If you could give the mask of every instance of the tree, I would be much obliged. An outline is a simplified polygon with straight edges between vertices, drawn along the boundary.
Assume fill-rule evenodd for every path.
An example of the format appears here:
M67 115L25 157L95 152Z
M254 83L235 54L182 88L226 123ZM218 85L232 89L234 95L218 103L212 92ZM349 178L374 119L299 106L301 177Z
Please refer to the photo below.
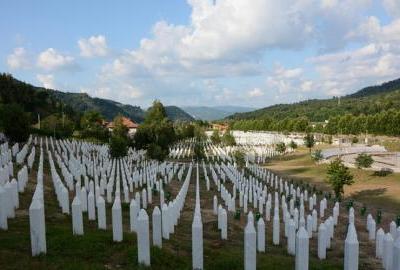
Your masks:
M144 123L140 125L134 137L134 144L138 149L147 149L147 155L149 158L156 159L160 161L164 160L169 154L169 147L172 143L176 141L177 137L173 124L167 117L165 110L161 102L155 101L152 106L147 112L146 117Z
M128 143L126 139L120 136L115 136L113 135L110 140L110 153L113 158L120 158L126 156L128 149Z
M128 137L128 133L129 129L123 123L123 118L120 114L119 116L115 117L113 123L114 123L114 127L112 132L113 134L113 136L118 136L123 138L127 138Z
M96 111L86 111L81 118L80 125L81 129L80 134L81 138L88 139L93 139L98 140L102 142L108 142L109 138L109 132L106 127L103 126L104 119L102 115L98 112Z
M286 150L286 146L284 142L281 142L275 145L277 146L275 147L276 151L280 153L280 154L284 154Z
M41 120L41 130L47 135L54 136L58 138L66 137L70 137L73 133L74 128L74 124L68 117L64 115L60 116L57 114L52 114Z
M200 161L200 160L205 158L205 154L203 144L202 146L201 142L197 141L196 142L194 146L194 157L196 161Z
M23 142L27 140L29 136L30 130L30 121L29 116L20 105L16 104L3 104L0 108L0 126L7 138L13 142Z
M298 145L296 144L297 143L292 140L289 145L290 148L294 150L295 149L297 149Z
M126 155L128 150L128 129L123 123L123 121L122 116L118 116L113 120L114 126L110 142L110 153L113 158L118 158L122 157Z
M365 153L360 153L355 160L356 162L356 164L359 169L364 168L370 168L372 165L374 161L370 154L369 155Z
M161 102L157 100L155 100L152 105L148 110L145 117L144 124L148 124L152 123L164 121L163 120L168 117L167 116L165 108Z
M233 154L234 159L236 163L239 168L243 168L244 167L246 163L245 156L244 152L239 150L236 150Z
M229 130L227 130L222 137L221 140L222 143L227 146L235 146L236 144L235 138L233 136Z
M309 133L308 132L304 138L304 143L307 148L309 148L309 152L311 153L311 150L315 144L315 142L314 135Z
M210 138L213 144L217 144L221 143L221 138L218 130L216 129L214 130L213 131L213 132Z
M330 164L328 168L327 173L328 182L332 187L335 193L336 197L340 199L341 198L343 193L344 193L344 186L346 185L350 185L354 183L353 177L348 169L339 158L338 158L333 161Z
M318 149L316 150L312 153L312 158L314 161L318 162L323 159L322 150Z

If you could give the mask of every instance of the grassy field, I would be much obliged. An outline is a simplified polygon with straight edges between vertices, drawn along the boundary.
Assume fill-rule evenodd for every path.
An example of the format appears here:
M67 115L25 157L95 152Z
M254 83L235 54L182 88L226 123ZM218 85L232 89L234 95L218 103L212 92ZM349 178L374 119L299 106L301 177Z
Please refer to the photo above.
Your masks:
M374 176L374 172L357 169L350 169L355 181L353 185L345 187L345 198L351 198L373 210L380 209L390 217L400 214L400 174L391 174L384 177ZM331 191L326 179L327 164L316 164L310 157L308 149L302 148L297 151L284 157L274 159L265 166L281 175L297 180L302 180L317 185L321 190Z
M124 240L120 243L112 242L111 213L111 205L107 205L107 231L98 230L96 222L86 220L88 215L84 213L84 236L72 236L71 216L63 215L58 206L51 181L48 172L48 162L46 157L45 162L45 205L46 221L47 255L31 258L28 210L35 184L37 163L31 173L28 188L20 197L21 204L15 219L9 220L9 231L0 231L0 269L191 269L191 227L195 202L195 169L193 173L183 212L174 233L168 241L163 240L163 249L151 248L151 268L146 268L137 264L137 249L136 234L129 232L129 208L128 204L123 204ZM200 175L201 202L203 225L204 249L204 263L205 269L243 269L243 230L247 218L242 214L240 220L236 220L230 212L228 218L228 241L220 241L220 234L217 228L217 218L212 213L212 195L217 194L215 186L212 182L212 190L207 193L201 168ZM335 231L336 238L327 254L328 260L320 261L316 256L316 233L310 243L310 269L343 269L343 248L347 222L344 214L340 219L340 225ZM272 225L269 221L266 225L267 253L257 253L257 269L294 269L294 257L286 255L286 241L281 230L281 246L272 246ZM360 269L381 269L378 262L373 257L375 247L367 244L367 235L364 229L365 220L359 219L356 224L359 230L360 248ZM177 194L182 184L174 179L168 188L174 198ZM160 201L156 194L153 198L153 205L148 206L148 212L150 216L153 208ZM227 188L232 189L232 184L226 184ZM289 156L285 162L293 162ZM297 173L303 172L299 168Z

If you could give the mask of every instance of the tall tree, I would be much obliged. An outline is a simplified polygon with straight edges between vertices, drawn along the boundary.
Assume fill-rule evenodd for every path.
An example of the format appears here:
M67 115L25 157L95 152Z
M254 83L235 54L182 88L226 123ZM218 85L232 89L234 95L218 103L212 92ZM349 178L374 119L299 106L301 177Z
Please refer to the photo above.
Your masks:
M315 142L314 135L309 133L308 132L304 138L304 143L307 148L309 148L309 152L311 153L311 150L315 144Z
M339 158L338 158L333 161L330 164L327 171L327 179L335 193L336 197L340 199L342 196L344 192L344 186L346 185L350 185L354 183L353 177L348 169Z
M155 159L162 161L168 156L169 152L169 147L177 138L173 124L167 117L164 107L160 101L154 101L152 107L148 111L144 123L140 125L134 137L134 142L136 147L140 149L147 149L147 154L150 158Z

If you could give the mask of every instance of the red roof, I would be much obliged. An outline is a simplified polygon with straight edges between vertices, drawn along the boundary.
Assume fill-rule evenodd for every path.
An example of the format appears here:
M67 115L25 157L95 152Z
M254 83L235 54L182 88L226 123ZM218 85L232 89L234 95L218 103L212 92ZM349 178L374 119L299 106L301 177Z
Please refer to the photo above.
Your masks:
M138 128L139 125L135 123L131 120L129 118L123 117L122 116L122 121L123 125L130 129ZM112 129L113 127L114 129L114 124L115 123L111 122L107 125L107 127Z

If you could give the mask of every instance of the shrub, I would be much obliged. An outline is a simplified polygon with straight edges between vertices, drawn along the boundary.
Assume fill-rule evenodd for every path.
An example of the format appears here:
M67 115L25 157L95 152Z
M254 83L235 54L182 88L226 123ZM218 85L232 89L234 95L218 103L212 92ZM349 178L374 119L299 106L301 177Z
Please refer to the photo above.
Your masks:
M128 143L126 138L118 136L112 136L110 142L110 151L111 157L115 158L119 158L125 156L127 153L128 147Z
M315 151L311 154L312 159L317 162L323 159L322 151L319 149Z
M354 183L353 177L350 172L349 170L343 163L340 159L335 159L337 160L332 161L329 166L328 168L327 175L328 181L332 187L335 193L335 196L340 198L344 192L344 186L346 185L350 185Z
M372 165L374 161L370 154L369 155L365 153L360 153L355 160L356 162L356 164L359 169L364 168L370 168Z

